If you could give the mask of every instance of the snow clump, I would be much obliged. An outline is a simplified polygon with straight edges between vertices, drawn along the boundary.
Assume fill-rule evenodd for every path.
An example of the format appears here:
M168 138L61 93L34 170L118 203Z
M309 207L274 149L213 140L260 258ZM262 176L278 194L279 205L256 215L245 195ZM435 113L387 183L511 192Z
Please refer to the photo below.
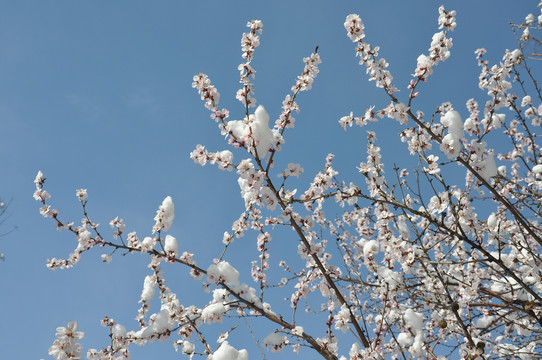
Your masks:
M266 110L262 105L259 105L253 114L249 115L248 121L244 120L233 120L228 122L227 127L229 131L234 137L233 141L241 144L248 143L250 152L255 156L254 147L259 158L263 159L271 148L275 138L280 138L281 136L277 130L269 128L269 115ZM248 141L252 139L253 143Z
M239 350L239 351L230 345L229 345L227 341L224 341L217 350L211 355L206 360L248 360L248 353L246 349Z

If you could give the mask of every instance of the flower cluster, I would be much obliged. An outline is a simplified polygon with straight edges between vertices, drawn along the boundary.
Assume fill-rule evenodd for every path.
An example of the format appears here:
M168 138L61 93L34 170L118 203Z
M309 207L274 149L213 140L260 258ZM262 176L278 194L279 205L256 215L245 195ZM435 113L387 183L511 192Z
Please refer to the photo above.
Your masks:
M484 118L480 121L488 132L501 126L504 119L502 114L495 113L507 104L510 104L512 99L507 95L513 85L508 80L513 73L514 69L522 55L521 51L517 49L511 52L507 50L500 65L495 65L490 68L487 61L483 60L483 55L486 49L477 49L476 53L481 70L479 77L479 85L480 89L485 90L490 98L486 103L484 109Z
M57 360L80 360L81 358L82 345L78 341L84 338L84 333L79 331L77 322L71 320L66 327L58 327L56 335L57 339L55 339L48 353Z
M339 121L339 125L345 129L345 131L347 126L353 127L352 126L354 123L361 127L367 125L368 122L375 122L384 117L386 113L386 108L379 111L374 111L374 106L372 106L367 109L364 115L360 117L354 117L352 112L347 116L342 117ZM379 116L377 118L374 116Z
M204 146L198 144L195 150L190 153L190 158L194 160L194 162L199 164L203 166L209 162L212 164L217 164L219 169L227 170L231 171L234 167L233 162L233 155L230 151L226 150L210 153L206 150Z
M243 33L241 44L243 52L242 57L247 60L238 66L243 87L237 91L236 98L247 107L254 107L256 104L256 100L253 96L254 90L253 85L250 81L250 78L255 79L255 70L251 67L251 62L253 59L255 49L260 45L260 41L259 37L262 33L263 23L259 20L252 20L245 25L251 30L247 33Z
M377 87L385 89L389 94L393 94L398 89L392 84L393 78L389 70L387 70L389 65L384 58L378 58L378 52L380 48L378 46L374 47L368 43L364 42L365 35L363 22L359 16L355 14L351 14L346 17L344 26L350 39L357 44L356 55L361 58L360 65L365 65L367 74L369 74L369 81L375 81Z
M294 94L302 91L307 91L312 89L312 85L319 71L317 66L322 62L319 55L315 50L310 56L303 59L303 61L306 65L302 74L298 76L296 83L291 90Z
M535 21L535 15L531 13L526 16L525 18L525 22L519 26L524 29L521 36L521 40L526 41L530 40L531 36L531 29L535 28L537 25L538 27L542 26L542 9L540 10L541 14L539 14ZM540 8L540 3L539 6Z
M216 88L211 84L211 80L209 78L206 74L201 73L194 76L193 79L192 87L197 89L201 97L201 100L205 101L205 107L210 110L214 111L219 102L220 95Z
M396 103L391 102L384 110L386 115L386 116L392 119L396 119L400 124L406 125L408 122L408 118L409 118L408 114L409 108L405 104L400 102Z
M281 173L277 174L278 177L282 177L286 178L290 176L295 176L298 178L303 172L304 171L300 164L289 163L287 168Z
M277 129L294 128L295 119L292 115L293 111L299 112L299 107L291 95L287 95L284 100L282 106L282 111L280 117L276 120L274 128Z
M417 66L413 76L423 79L427 79L427 77L433 73L433 67L437 65L440 61L446 61L450 56L450 49L453 44L451 38L447 38L447 33L453 31L456 26L455 16L457 12L453 11L447 12L442 5L439 9L439 16L438 21L440 29L444 28L445 30L434 34L432 40L429 50L429 55L420 55L417 60Z
M281 114L275 122L274 129L280 137L276 136L276 141L274 145L275 149L280 149L280 143L284 142L284 138L282 136L287 128L294 128L295 119L292 115L293 112L299 112L299 107L295 100L297 96L300 92L310 90L315 79L319 71L317 66L322 62L318 53L317 54L318 46L310 56L303 59L305 66L302 74L297 77L296 84L290 89L293 93L292 95L288 94L283 101ZM273 161L271 156L269 164Z

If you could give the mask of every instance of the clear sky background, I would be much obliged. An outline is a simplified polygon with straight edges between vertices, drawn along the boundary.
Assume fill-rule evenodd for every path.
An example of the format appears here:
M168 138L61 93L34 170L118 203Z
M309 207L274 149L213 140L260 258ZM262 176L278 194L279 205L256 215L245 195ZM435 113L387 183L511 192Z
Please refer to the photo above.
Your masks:
M32 197L36 172L41 169L47 178L46 187L62 219L78 222L83 217L74 190L88 188L90 215L110 235L108 224L116 215L125 219L127 232L136 231L141 238L151 233L155 211L165 196L171 195L176 205L176 219L170 233L179 239L181 249L196 253L196 260L205 269L220 254L222 235L244 209L235 174L193 164L188 154L200 143L214 151L228 148L192 86L192 76L205 71L221 93L221 107L229 108L232 120L241 118L244 110L234 96L240 84L237 66L241 61L240 39L248 20L262 19L264 31L254 59L256 99L265 106L274 122L280 112L281 103L303 68L302 58L309 55L317 44L323 61L312 91L300 95L296 127L287 134L284 150L277 155L277 173L289 162L300 162L306 171L296 185L303 192L312 176L323 167L327 153L333 152L342 178L363 183L354 167L365 160L365 130L357 128L345 133L336 121L351 111L361 115L369 105L385 106L389 99L370 82L354 56L354 44L346 37L343 25L346 15L357 12L366 24L367 41L381 48L404 98L418 55L425 53L437 28L438 7L442 2L448 10L458 10L451 58L439 66L422 89L415 108L429 114L444 101L451 101L466 119L465 102L472 96L485 103L486 97L478 88L478 71L473 50L485 46L490 62L499 61L505 49L517 47L508 22L521 22L529 12L539 14L535 0L423 1L120 1L0 1L0 195L5 202L12 200L4 232L16 226L18 230L0 238L0 251L7 256L0 266L0 358L27 359L49 358L46 352L54 339L55 328L75 319L86 334L84 350L108 345L108 330L99 326L99 320L106 314L126 325L128 330L137 329L135 319L144 276L149 274L146 256L114 256L112 264L102 264L98 248L84 255L76 269L52 272L45 268L46 258L66 258L76 245L72 235L57 232L52 221L42 218ZM211 299L201 291L201 284L185 276L186 268L166 267L169 283L184 303L202 306ZM397 139L398 128L388 119L377 127L387 169L401 162L408 150ZM237 264L244 282L250 282L250 260L256 256L255 235L237 240L230 261ZM169 342L133 350L133 359L179 359ZM252 360L261 357L243 331L229 342L238 348L249 348ZM271 330L260 331L256 323L256 334L266 336ZM281 259L277 254L270 261L275 264Z

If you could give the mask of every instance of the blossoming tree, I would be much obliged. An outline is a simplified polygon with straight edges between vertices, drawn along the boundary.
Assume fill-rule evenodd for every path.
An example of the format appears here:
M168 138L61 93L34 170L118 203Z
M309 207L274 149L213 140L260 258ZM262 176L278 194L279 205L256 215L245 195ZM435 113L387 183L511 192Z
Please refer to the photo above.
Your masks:
M304 173L301 165L293 163L278 171L273 166L300 109L295 98L312 88L321 60L317 49L303 60L306 65L283 102L281 115L272 125L265 107L256 105L253 81L255 74L252 63L264 24L253 19L241 40L243 62L238 66L242 87L236 92L243 109L239 120L230 120L230 111L219 107L220 94L206 74L197 74L192 82L228 144L242 157L236 160L231 150L211 151L199 144L190 155L195 163L215 165L237 177L245 210L221 239L223 246L212 264L197 264L197 255L184 251L170 231L175 215L173 198L167 196L159 207L151 233L145 237L129 231L121 218L111 220L112 236L99 226L87 211L87 190L76 191L84 216L80 226L66 220L50 204L43 172L37 174L35 197L42 205L41 214L75 235L77 246L67 259L50 259L47 266L53 270L74 267L83 253L97 246L105 249L101 259L109 263L113 251L148 255L150 273L143 280L137 329L130 330L107 316L101 323L110 328L110 344L100 350L88 349L87 359L130 359L129 345L168 339L188 358L200 356L216 360L250 358L242 344L228 344L231 328L222 322L248 326L247 318L263 318L275 329L262 339L253 339L265 359L267 353L291 350L312 358L318 355L326 359L354 359L539 358L542 344L542 153L540 149L542 94L531 70L527 45L542 24L542 15L529 14L522 24L512 26L518 35L519 48L505 53L500 64L490 64L484 58L485 49L475 51L480 68L479 87L487 95L481 104L470 98L464 111L461 104L444 103L435 107L418 104L416 98L437 67L451 56L451 34L456 26L455 11L438 8L439 31L434 34L427 52L419 56L408 87L396 84L378 48L365 40L364 24L358 15L347 15L344 26L361 65L390 103L381 110L371 106L361 115L351 113L338 120L341 127L366 126L385 118L397 120L403 128L399 135L418 166L386 168L382 161L377 134L368 130L366 160L358 166L365 183L343 180L333 166L333 154L327 156L323 170L301 192L291 187L292 178ZM210 293L207 303L187 304L167 286L163 266L185 268ZM228 251L236 238L253 236L260 256L252 261L250 284L228 260ZM61 328L49 352L55 359L79 359L82 349L78 342L84 335L73 321ZM291 240L297 243L298 262L271 264L270 255L280 256L282 250L273 244L272 235L280 227L291 228ZM224 330L215 346L204 324L216 324ZM288 299L288 307L273 302L275 294ZM161 308L153 309L150 302L158 296ZM329 217L327 213L341 207L338 217ZM276 283L277 272L286 274Z

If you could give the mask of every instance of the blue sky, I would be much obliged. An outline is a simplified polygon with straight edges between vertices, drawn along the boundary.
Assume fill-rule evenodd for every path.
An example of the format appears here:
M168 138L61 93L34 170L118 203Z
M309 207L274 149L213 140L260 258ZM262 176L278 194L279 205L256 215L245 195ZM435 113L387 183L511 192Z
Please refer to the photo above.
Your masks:
M200 143L214 151L228 148L192 86L192 76L205 71L221 93L221 106L230 109L231 120L241 118L243 109L234 96L239 87L237 66L241 61L240 39L248 20L262 19L264 32L254 58L256 98L276 120L283 99L303 68L302 60L318 45L323 62L312 91L300 95L296 127L287 135L284 150L277 155L277 173L289 162L299 162L306 170L297 185L301 190L323 165L328 152L336 154L336 166L345 180L357 179L355 166L365 159L365 130L357 128L344 133L336 121L351 111L360 115L369 105L385 106L389 100L368 79L354 56L354 46L345 35L344 17L358 12L366 25L367 41L380 47L404 96L419 53L426 53L433 33L437 31L438 2L430 1L144 1L0 1L0 141L3 146L0 155L0 195L4 201L13 199L4 231L16 226L18 230L0 239L0 252L6 253L6 262L0 262L0 341L3 357L13 359L48 358L47 351L54 338L55 328L75 319L86 334L84 348L107 346L108 332L98 322L106 314L133 329L147 261L143 256L116 256L111 264L102 264L98 249L86 254L76 269L52 272L45 268L46 258L65 258L76 247L73 237L56 231L53 223L39 216L39 204L32 199L34 177L39 169L45 173L52 206L60 210L60 217L78 223L82 216L74 190L88 188L90 215L107 232L109 221L116 216L124 218L128 229L146 237L152 229L154 213L165 196L172 195L176 205L176 219L171 232L179 239L181 248L194 252L203 268L220 255L222 235L244 209L234 174L194 164L188 154ZM521 22L529 12L536 13L536 1L442 1L447 10L456 9L458 26L453 34L452 58L437 67L417 101L417 108L429 114L444 101L450 101L465 114L464 104L471 96L486 101L477 84L478 69L473 51L485 46L490 62L499 61L505 49L516 47L508 22ZM171 287L177 290L184 303L206 304L209 295L200 296L200 284L185 276L185 269L167 268ZM407 150L397 139L395 125L384 122L376 127L387 166L401 162ZM256 252L255 237L247 236L235 242L236 250L230 258L249 282L250 259ZM133 359L149 358L155 350L162 359L179 358L168 342L134 350ZM252 360L260 356L241 336L231 344L251 349Z

